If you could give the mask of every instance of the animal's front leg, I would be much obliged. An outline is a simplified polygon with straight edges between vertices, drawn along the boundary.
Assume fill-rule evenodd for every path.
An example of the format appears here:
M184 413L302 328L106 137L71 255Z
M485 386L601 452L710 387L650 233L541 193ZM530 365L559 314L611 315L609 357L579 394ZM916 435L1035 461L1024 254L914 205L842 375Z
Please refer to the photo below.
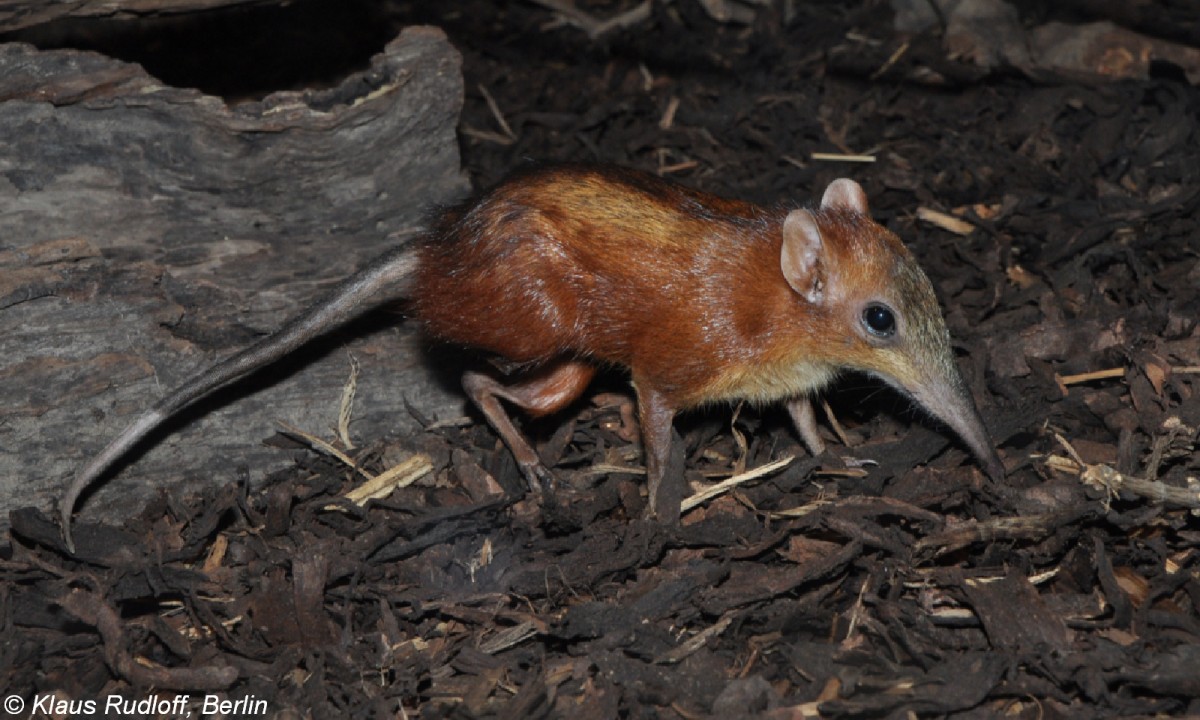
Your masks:
M826 444L819 434L816 422L814 409L811 398L805 396L788 401L787 408L799 435L814 457L821 455L826 450ZM845 451L839 456L846 467L857 468L879 465L877 461L869 458L858 458Z
M667 524L676 524L679 519L683 490L683 466L681 453L676 462L672 462L672 448L674 435L673 422L676 410L661 393L638 386L639 417L641 426L648 485L648 504L645 517Z
M795 428L811 454L816 457L825 451L825 442L820 436L817 427L813 405L810 396L800 396L787 401L787 409L793 421Z

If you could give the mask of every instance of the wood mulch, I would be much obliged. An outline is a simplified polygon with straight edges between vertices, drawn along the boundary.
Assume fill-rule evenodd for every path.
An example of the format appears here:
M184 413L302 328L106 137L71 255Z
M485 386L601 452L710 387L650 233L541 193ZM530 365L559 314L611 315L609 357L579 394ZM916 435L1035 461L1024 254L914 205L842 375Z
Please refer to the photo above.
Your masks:
M520 498L521 479L509 455L479 418L418 418L427 429L413 436L360 438L353 467L314 451L252 492L244 482L130 509L125 528L77 524L78 557L68 557L45 507L17 510L0 565L0 676L5 694L72 700L179 696L264 700L271 716L453 718L950 717L1077 718L1200 714L1200 452L1200 92L1170 65L1152 66L1148 76L1116 79L1074 71L1022 71L950 58L936 29L907 39L893 31L887 3L774 3L747 25L717 23L691 0L652 4L650 18L592 40L538 3L394 3L382 21L440 23L464 54L468 98L460 129L465 163L476 185L485 187L528 158L616 162L656 171L695 187L766 203L808 203L832 178L849 175L865 185L874 215L908 241L937 288L963 369L1010 473L1005 483L992 483L951 437L878 382L847 376L827 397L851 453L879 462L863 471L807 456L778 408L716 408L680 420L694 489L792 456L791 462L694 506L676 529L640 521L645 500L627 382L613 374L573 411L529 425L560 483L540 508ZM403 461L428 462L434 471L362 507L342 495ZM1065 3L1077 16L1023 15L1028 22L1079 21L1087 3ZM1176 42L1200 37L1200 18L1174 25ZM609 17L638 3L580 4Z

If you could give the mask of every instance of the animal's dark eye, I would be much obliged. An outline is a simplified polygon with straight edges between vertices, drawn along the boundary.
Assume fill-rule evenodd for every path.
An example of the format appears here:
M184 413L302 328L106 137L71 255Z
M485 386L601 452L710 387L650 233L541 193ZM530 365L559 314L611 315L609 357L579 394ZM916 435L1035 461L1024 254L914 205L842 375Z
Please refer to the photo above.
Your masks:
M863 312L862 319L864 325L871 334L881 338L889 338L895 334L897 323L893 311L886 305L875 303L867 306Z

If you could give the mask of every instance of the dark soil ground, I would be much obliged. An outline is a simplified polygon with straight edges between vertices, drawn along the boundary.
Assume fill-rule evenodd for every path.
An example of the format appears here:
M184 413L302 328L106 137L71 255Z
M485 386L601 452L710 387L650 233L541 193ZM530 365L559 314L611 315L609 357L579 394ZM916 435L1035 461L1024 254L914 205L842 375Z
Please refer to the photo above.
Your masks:
M1158 64L1140 78L982 67L948 58L939 29L901 38L885 3L798 2L790 22L777 2L748 25L718 24L691 0L654 4L650 19L592 41L535 3L396 3L375 23L439 23L464 53L468 96L460 132L466 167L482 187L529 159L604 161L644 168L709 191L765 203L811 203L831 179L848 175L865 186L875 217L905 239L935 283L963 370L1008 469L1006 482L991 482L953 438L876 381L850 375L826 396L852 453L880 463L861 472L807 456L778 408L716 408L680 421L693 486L795 455L791 464L688 511L678 529L646 524L636 429L620 413L630 390L618 374L601 383L589 403L529 426L559 477L559 490L540 510L518 496L522 483L511 458L482 421L433 423L417 437L372 438L354 459L376 473L414 452L428 453L437 472L360 510L336 499L361 479L335 460L313 453L257 493L235 485L131 510L125 530L79 524L80 558L61 554L56 527L34 510L16 512L0 571L3 692L82 700L119 692L132 699L204 695L265 700L271 716L453 718L950 717L1077 718L1200 714L1200 527L1196 507L1200 413L1200 93L1174 65ZM1178 42L1200 44L1200 17L1167 4L1118 21ZM1077 2L1053 17L1039 6L1023 8L1023 23L1095 20ZM872 163L818 160L812 153L870 154ZM634 3L594 3L588 9L610 17ZM966 222L968 233L950 232L945 216ZM233 96L255 88L211 88Z

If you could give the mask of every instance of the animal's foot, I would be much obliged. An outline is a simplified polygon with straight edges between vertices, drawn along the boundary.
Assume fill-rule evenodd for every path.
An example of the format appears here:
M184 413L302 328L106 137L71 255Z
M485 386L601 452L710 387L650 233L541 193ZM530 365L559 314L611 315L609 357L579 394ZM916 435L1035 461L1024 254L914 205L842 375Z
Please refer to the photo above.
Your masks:
M555 484L555 478L551 471L540 461L520 463L520 469L526 480L531 494L539 498L553 491Z
M872 458L852 455L847 452L840 452L828 448L817 457L826 470L833 472L837 470L856 471L854 475L865 475L867 468L879 466L879 462Z
M840 460L849 468L858 468L875 467L879 466L879 462L871 458L862 458L846 455L839 455Z

